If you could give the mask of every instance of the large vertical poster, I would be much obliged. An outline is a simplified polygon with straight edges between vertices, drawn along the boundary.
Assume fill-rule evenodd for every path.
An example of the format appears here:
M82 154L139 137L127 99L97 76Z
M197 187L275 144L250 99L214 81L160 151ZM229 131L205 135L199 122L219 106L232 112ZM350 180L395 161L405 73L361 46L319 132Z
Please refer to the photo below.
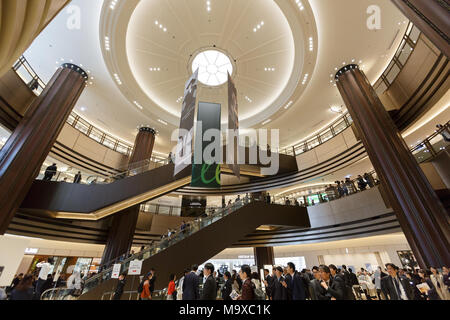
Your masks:
M227 147L227 163L229 168L233 171L234 175L240 179L240 167L237 160L239 137L239 125L238 112L237 91L234 83L229 73L228 74L228 123L229 135L228 139L229 147Z
M199 102L198 107L197 125L195 141L195 150L194 163L192 167L192 177L191 186L207 188L220 188L221 184L220 177L220 165L222 157L221 131L221 104Z
M184 98L182 108L178 139L178 142L175 155L175 163L174 176L190 165L192 160L192 142L194 130L195 109L198 84L198 68L197 70L186 83L184 93Z

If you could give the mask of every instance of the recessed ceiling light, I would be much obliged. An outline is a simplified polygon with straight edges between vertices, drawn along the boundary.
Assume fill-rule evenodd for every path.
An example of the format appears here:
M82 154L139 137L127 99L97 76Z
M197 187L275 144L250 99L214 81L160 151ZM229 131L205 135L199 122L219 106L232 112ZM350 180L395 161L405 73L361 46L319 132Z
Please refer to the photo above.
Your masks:
M293 101L290 101L284 108L284 109L288 109L293 103Z
M82 112L86 111L86 107L80 107L80 109Z
M110 9L114 10L116 5L118 1L119 0L112 0L110 4Z

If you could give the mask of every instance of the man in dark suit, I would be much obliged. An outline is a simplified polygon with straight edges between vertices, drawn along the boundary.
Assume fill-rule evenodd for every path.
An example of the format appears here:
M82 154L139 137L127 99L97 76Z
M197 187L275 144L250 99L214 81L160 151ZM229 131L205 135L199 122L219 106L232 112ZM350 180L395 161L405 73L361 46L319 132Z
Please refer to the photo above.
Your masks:
M203 273L206 280L205 280L201 297L201 300L216 300L217 298L217 292L216 281L214 277L213 278L214 267L211 263L207 263L204 268Z
M272 291L274 283L274 277L270 275L270 274L268 269L264 269L264 282L266 289L266 293L269 300L271 300L272 296Z
M199 279L196 273L198 266L193 264L191 272L187 274L186 275L183 282L183 291L182 300L199 300Z
M319 300L318 295L322 288L320 284L321 280L319 269L316 265L312 269L314 279L312 279L309 283L309 289L311 300Z
M321 265L319 268L322 280L320 284L322 288L318 294L318 300L344 300L345 294L344 283L341 278L337 277L333 278L329 267L325 265Z
M288 292L289 301L290 300L304 300L306 299L305 294L305 290L304 286L303 281L299 273L296 271L295 266L292 262L289 262L287 268L288 274L286 277L286 281Z
M355 300L355 296L354 296L352 288L350 284L350 275L348 271L346 270L346 266L344 265L343 267L344 271L348 274L346 279L346 274L338 271L337 267L335 265L331 264L329 266L332 278L340 282L344 290L344 295L343 299L346 300Z
M274 284L272 294L272 300L288 300L288 294L286 286L286 281L284 277L283 276L283 270L279 265L276 269L275 274L276 272L276 277L274 280Z
M381 279L381 287L382 291L388 300L414 300L414 291L410 284L408 280L398 275L398 267L391 263L387 263L386 266L389 276L385 277Z

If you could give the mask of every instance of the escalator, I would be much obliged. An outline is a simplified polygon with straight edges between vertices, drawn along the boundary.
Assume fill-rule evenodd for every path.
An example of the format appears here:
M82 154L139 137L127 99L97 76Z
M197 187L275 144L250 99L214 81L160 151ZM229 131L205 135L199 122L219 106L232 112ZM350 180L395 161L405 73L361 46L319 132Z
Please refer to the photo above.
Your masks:
M165 288L170 274L175 273L179 279L183 274L184 270L194 264L201 264L253 232L261 225L284 226L303 228L310 228L310 222L306 208L268 204L259 201L251 202L241 201L230 207L222 209L206 218L199 219L191 223L190 227L183 232L179 232L172 238L146 248L145 250L130 257L122 262L121 272L127 271L130 261L137 259L143 260L141 275L153 268L157 269L157 279L155 285L156 289ZM84 300L96 300L101 298L103 293L115 288L117 280L111 279L112 267L87 280L83 293L79 299ZM136 291L140 280L138 276L128 276L125 291Z
M106 184L99 182L89 185L35 180L20 207L19 212L24 213L36 214L59 219L99 220L120 211L139 204L150 201L163 195L177 190L190 184L191 180L192 166L187 167L174 177L174 163L155 168L149 160L144 160L143 162L130 164L132 168L110 177L99 177L98 180L107 180ZM279 170L277 176L296 173L298 169L295 157L282 154L279 154ZM263 165L258 155L257 164L253 165L245 164L241 165L241 173L246 176L254 176L256 180L264 177L256 173ZM249 160L249 149L245 148L246 155L245 159ZM221 170L226 172L225 164ZM226 156L225 146L223 151Z
M134 169L116 177L114 182L105 184L92 184L88 185L35 180L20 208L19 212L45 215L54 218L91 220L98 220L135 205L148 201L175 190L190 183L191 179L191 166L186 168L176 176L173 176L174 168L173 163L155 169L142 168Z

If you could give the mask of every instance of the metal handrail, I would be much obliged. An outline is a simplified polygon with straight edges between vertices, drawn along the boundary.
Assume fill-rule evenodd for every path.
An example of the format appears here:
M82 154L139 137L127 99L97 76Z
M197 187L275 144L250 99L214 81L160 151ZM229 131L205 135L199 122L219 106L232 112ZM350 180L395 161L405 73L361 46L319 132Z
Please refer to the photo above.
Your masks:
M433 139L440 135L445 131L450 132L450 121L446 122L441 129L437 130L425 139L409 149L410 152L414 154L414 152L423 150L425 153L429 153L432 158L436 156L446 148L442 146L439 150L435 150L431 142ZM420 163L424 162L429 160L431 158L427 158L423 159L419 158L415 159ZM368 172L369 175L373 175L376 171ZM322 193L327 193L324 191L319 191L314 194ZM288 197L286 194L279 197ZM355 183L356 180L351 180L352 183ZM291 195L292 197L292 192Z
M216 212L208 217L202 218L189 222L189 226L184 231L179 230L172 234L170 238L166 238L154 244L148 245L140 252L133 255L118 263L122 265L122 269L127 269L130 262L137 259L141 260L146 259L178 242L231 213L251 202L252 200L248 198L245 198L240 201L236 202L231 206L225 208L221 208ZM106 280L109 280L112 272L113 266L110 266L105 270L90 278L85 281L84 292L87 292L98 284Z

